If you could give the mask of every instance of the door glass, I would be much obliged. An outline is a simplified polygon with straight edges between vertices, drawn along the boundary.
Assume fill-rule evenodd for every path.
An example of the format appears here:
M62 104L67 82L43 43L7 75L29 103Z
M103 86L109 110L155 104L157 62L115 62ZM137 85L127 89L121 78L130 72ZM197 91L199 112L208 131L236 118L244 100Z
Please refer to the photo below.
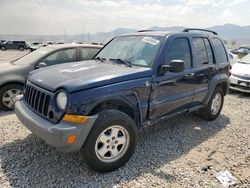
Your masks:
M45 58L46 59L41 60L41 62L45 62L48 66L50 65L54 65L62 63L72 62L76 61L76 49L63 49L65 50L60 50L52 54Z
M205 44L203 40L203 38L193 38L193 47L194 61L196 66L206 66L209 62L206 50Z
M173 40L166 54L165 63L169 64L168 63L173 60L183 60L185 64L186 69L187 68L191 67L191 62L190 47L189 42L187 38L178 38Z
M221 40L216 38L214 38L212 39L216 54L216 57L218 58L216 58L219 63L226 63L228 61L227 54L226 50L225 49Z
M206 38L204 38L205 46L206 46L207 54L209 62L209 64L213 64L214 62L213 54L211 45L208 39Z
M93 58L97 53L100 49L94 48L80 48L81 58L81 60L89 60Z

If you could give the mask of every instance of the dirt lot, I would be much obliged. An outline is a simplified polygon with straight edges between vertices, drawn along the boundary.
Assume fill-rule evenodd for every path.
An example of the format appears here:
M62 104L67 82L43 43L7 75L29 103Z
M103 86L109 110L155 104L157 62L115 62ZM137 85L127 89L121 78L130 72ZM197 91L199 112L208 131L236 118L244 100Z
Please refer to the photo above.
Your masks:
M220 183L215 177L215 173L220 171L229 170L238 180L237 184L232 187L250 187L250 95L233 92L226 96L223 110L220 117L215 122L206 122L190 114L182 115L168 120L158 125L155 125L140 132L138 145L135 153L131 160L123 167L111 173L97 173L92 171L84 164L80 153L62 153L49 146L26 129L18 120L13 112L0 112L0 183L1 187L32 187L60 187L64 186L79 187L220 187ZM10 59L17 54L14 52L0 52L0 59Z

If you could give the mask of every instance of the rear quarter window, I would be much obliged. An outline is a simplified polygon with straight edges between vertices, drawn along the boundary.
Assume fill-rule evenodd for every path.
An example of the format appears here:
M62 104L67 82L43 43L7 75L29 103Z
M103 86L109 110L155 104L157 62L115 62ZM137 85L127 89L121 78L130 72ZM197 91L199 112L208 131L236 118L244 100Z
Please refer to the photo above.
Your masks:
M216 60L218 63L224 63L228 62L228 58L227 53L223 44L221 40L217 38L213 38L212 40L213 44L215 50Z

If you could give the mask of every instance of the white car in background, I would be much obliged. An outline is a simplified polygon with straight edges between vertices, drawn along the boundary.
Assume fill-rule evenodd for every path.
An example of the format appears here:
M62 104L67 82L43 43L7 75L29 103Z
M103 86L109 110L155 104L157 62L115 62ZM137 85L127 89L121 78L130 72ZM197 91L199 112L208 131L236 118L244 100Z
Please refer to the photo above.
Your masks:
M232 74L230 77L230 89L239 91L243 92L250 93L250 54L249 54L237 62L232 65Z
M232 65L238 61L239 60L239 56L235 54L231 53L233 52L228 52L228 54L230 61L231 66Z

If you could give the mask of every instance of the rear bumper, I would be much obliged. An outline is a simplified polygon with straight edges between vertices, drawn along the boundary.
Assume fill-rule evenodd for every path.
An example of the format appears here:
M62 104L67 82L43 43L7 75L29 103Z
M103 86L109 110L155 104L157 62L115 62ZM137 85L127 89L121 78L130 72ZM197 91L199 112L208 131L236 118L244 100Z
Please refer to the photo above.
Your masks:
M61 151L67 152L71 152L80 150L90 131L94 123L98 116L93 116L85 123L80 125L66 122L62 121L58 124L54 124L43 118L38 115L31 110L29 108L24 102L23 99L18 99L15 104L15 111L17 116L22 123L32 132L36 135L44 140L48 144L56 148ZM71 135L76 135L76 141L72 144L67 144L67 138Z
M232 75L231 77L230 75L230 89L242 92L249 93L250 93L250 80L245 80Z

